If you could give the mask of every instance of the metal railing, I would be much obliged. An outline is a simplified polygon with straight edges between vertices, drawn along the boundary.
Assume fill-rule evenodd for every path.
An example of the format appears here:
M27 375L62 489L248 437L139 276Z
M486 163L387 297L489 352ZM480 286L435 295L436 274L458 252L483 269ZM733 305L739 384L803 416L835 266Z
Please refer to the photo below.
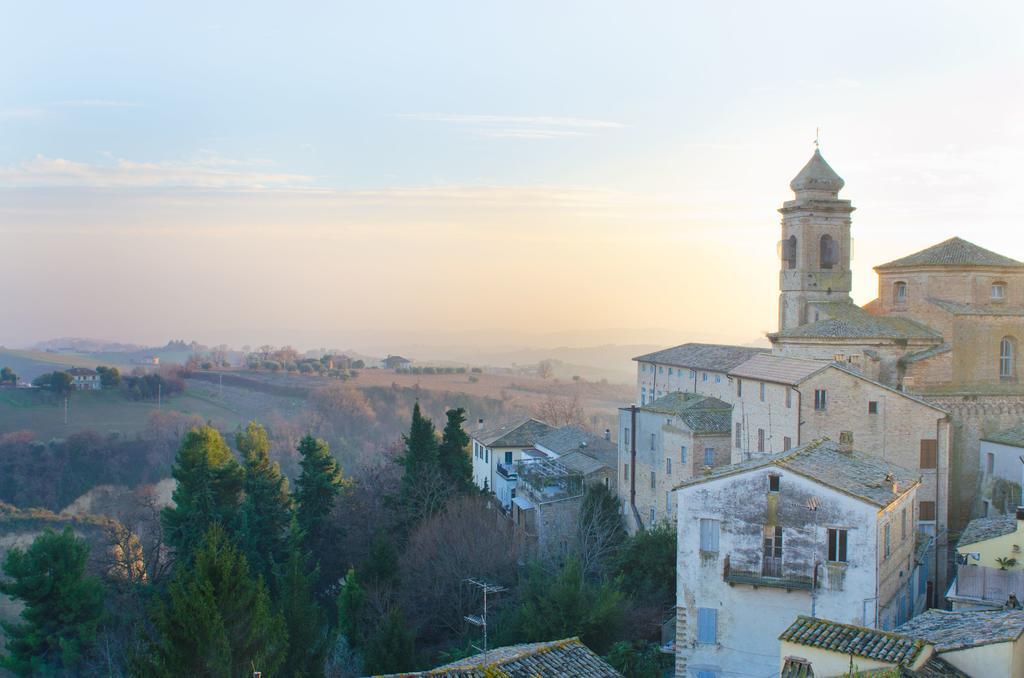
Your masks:
M1018 600L1024 600L1024 571L1002 570L990 567L974 565L960 565L957 569L957 576L955 590L955 595L968 598L973 598L1001 605L1005 603L1011 594L1015 594Z

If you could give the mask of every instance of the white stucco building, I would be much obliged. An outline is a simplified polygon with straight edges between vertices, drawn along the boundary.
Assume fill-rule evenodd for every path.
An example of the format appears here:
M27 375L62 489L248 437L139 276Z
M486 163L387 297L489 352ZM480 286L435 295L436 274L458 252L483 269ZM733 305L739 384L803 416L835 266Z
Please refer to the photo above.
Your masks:
M924 586L920 565L927 552L927 541L920 542L916 531L915 500L920 482L917 473L832 441L816 441L785 453L758 457L683 481L677 488L678 518L676 676L778 676L778 638L798 614L813 614L846 623L889 629L909 618L923 606Z
M1013 427L982 438L980 442L980 494L981 498L980 515L984 517L992 515L1014 513L1017 506L1023 502L1021 489L1024 485L1024 425Z

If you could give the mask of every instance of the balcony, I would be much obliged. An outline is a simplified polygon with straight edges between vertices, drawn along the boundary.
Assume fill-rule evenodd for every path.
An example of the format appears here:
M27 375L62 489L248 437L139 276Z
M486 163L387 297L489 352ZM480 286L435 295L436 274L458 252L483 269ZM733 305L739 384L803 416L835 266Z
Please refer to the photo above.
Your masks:
M514 465L509 463L497 463L496 470L497 474L503 478L512 481L517 480L517 474Z
M986 607L1003 607L1011 594L1015 594L1019 602L1024 599L1024 571L1002 570L991 567L972 565L958 565L956 578L950 588L948 596L958 598L961 605L976 605Z
M515 471L520 481L519 487L528 494L535 503L545 503L579 497L583 494L583 475L577 471L571 470L556 461L544 459L524 459L516 464Z
M724 560L723 571L723 580L731 586L740 585L748 585L756 588L760 587L779 588L787 591L798 590L810 591L815 587L811 577L784 572L781 558L765 558L759 572L736 569L731 566L730 557L726 556Z

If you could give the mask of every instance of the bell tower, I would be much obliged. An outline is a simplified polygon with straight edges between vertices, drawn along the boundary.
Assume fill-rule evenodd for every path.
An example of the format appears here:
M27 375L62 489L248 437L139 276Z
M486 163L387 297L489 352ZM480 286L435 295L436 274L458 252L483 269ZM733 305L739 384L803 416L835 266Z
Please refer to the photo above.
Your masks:
M782 237L779 248L781 257L779 316L779 330L792 329L816 320L808 311L808 304L815 302L852 302L849 294L852 286L851 259L851 213L855 210L850 201L837 197L845 182L828 164L817 148L811 158L790 184L796 199L786 201L779 210L782 215Z

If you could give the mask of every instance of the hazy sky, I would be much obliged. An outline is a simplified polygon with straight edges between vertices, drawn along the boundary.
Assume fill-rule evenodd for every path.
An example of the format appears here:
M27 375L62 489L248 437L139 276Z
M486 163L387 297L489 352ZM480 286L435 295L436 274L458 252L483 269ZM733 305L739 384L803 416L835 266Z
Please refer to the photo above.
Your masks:
M854 200L855 299L863 304L874 296L872 266L956 235L1024 260L1024 3L525 2L420 2L223 3L4 2L0 39L0 285L4 292L0 344L16 345L58 336L86 336L155 343L174 337L212 342L346 346L403 329L436 340L495 342L504 331L552 335L536 341L752 341L776 325L779 216L775 210L791 196L787 183L809 157L818 125L825 157L847 181L843 196Z

